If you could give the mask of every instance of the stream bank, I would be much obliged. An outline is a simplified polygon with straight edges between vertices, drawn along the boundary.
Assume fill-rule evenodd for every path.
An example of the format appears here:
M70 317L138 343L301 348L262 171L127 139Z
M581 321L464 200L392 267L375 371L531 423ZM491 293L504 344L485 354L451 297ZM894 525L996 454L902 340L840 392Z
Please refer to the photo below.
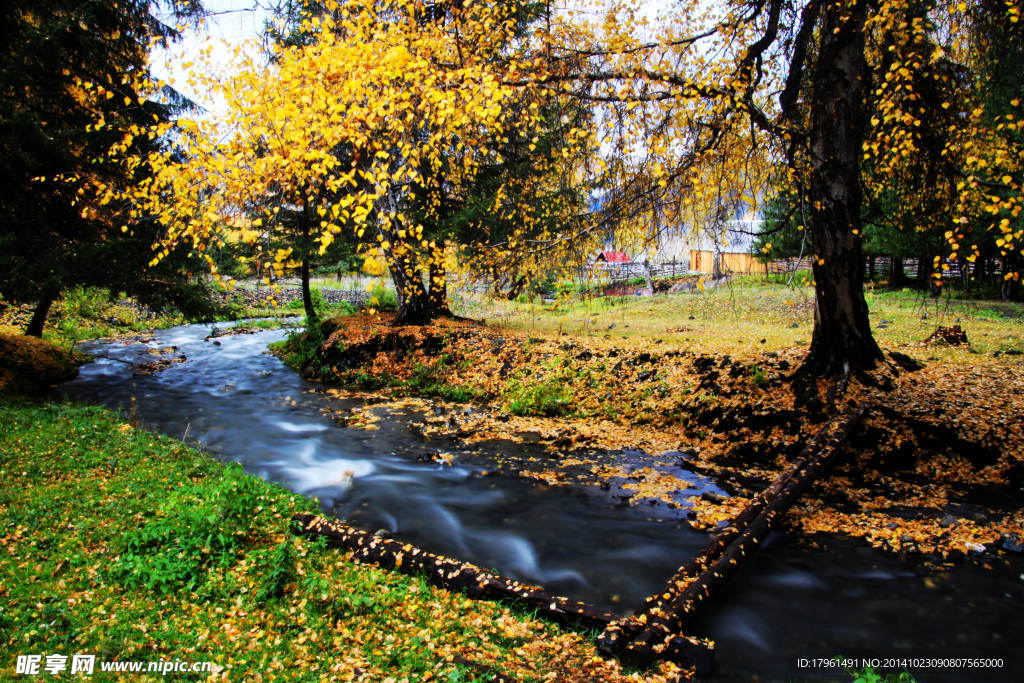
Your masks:
M396 538L471 562L625 614L650 593L707 538L688 520L692 496L719 508L730 491L716 484L714 477L689 467L699 449L676 440L672 450L603 448L601 438L592 439L586 456L576 435L524 431L510 416L499 439L493 431L465 429L490 408L412 398L396 403L391 397L327 389L304 380L263 351L268 342L284 338L278 330L208 339L209 327L191 326L158 332L145 343L100 342L92 349L103 357L82 369L82 376L64 388L68 396L125 408L159 431L198 442L220 459L240 462L247 471L319 499L321 509L369 531L383 530ZM726 680L834 677L842 672L807 672L796 667L800 657L833 655L1002 656L1023 624L1014 603L1022 597L1021 565L1012 554L997 555L988 567L972 562L929 564L918 555L901 558L849 539L778 534L767 545L694 629L718 642L718 675ZM608 467L628 470L620 485L580 482L546 483L522 474L552 460L551 447L563 454L556 461L586 460L606 454ZM664 458L676 469L673 507L630 485L652 481ZM150 375L134 375L133 363L170 348L187 359ZM927 672L921 680L973 680L966 672ZM1002 673L1020 675L1021 661L1007 659Z

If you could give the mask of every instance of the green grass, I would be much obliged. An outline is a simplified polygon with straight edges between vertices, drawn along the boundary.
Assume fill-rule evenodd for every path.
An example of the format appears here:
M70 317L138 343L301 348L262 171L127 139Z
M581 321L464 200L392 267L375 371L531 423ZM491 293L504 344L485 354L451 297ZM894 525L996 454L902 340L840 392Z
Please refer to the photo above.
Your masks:
M64 347L68 347L81 340L135 333L175 326L186 323L184 316L175 312L147 316L140 309L126 304L120 299L111 302L110 292L103 289L75 287L65 293L63 298L55 302L44 330L44 338Z
M331 372L319 358L318 351L325 341L322 332L314 325L314 332L309 332L305 328L294 330L285 340L268 344L268 350L279 357L285 364L293 369L301 371L310 366L317 375L326 376Z
M505 395L506 405L511 413L522 416L534 415L539 416L561 416L570 414L572 410L572 389L557 376L540 382L528 382L521 379L514 380L510 383Z
M480 398L481 392L472 386L458 385L449 382L453 372L457 373L460 367L452 367L450 357L443 353L431 364L418 363L414 366L412 377L401 385L413 394L427 396L433 396L456 402L471 402ZM464 361L461 365L465 366L468 361Z
M704 291L643 297L635 296L586 298L568 297L551 304L496 300L477 297L467 299L459 314L483 319L489 324L534 334L633 339L647 343L667 342L681 343L698 352L738 354L778 350L810 343L813 328L814 290L810 285L789 287L764 281L761 276L736 277L730 284ZM1024 303L965 300L946 295L935 300L914 290L893 291L869 287L866 293L872 327L877 340L885 349L921 350L920 344L940 325L960 324L966 331L973 351L987 354L1012 348L1024 349ZM972 351L964 348L928 349L927 354L960 358Z
M321 288L314 287L310 289L310 299L313 306L314 310L319 318L330 317L344 315L350 315L356 311L355 307L346 301L342 301L334 304L328 302L324 297ZM292 300L284 304L283 308L289 311L300 311L304 310L304 303L301 297Z
M511 614L503 607L434 589L419 578L390 573L344 561L344 554L286 532L288 520L296 511L316 511L316 504L217 461L174 440L132 427L111 411L97 407L0 403L0 508L4 520L0 575L0 659L7 672L19 653L92 653L99 659L213 661L231 681L254 676L300 680L349 679L357 668L371 679L417 680L429 674L436 680L467 681L481 678L479 670L446 660L439 651L457 648L471 658L486 650L488 658L502 656L500 616ZM539 638L555 637L555 627L536 623Z

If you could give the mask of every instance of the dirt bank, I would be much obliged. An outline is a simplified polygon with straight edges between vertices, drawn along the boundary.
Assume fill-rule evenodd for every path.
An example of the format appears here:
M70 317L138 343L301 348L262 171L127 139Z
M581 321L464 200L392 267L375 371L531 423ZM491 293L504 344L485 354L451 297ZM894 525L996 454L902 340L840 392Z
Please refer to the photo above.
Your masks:
M570 481L625 488L633 505L656 501L689 507L692 524L705 529L735 514L789 462L833 408L834 383L793 381L805 350L798 347L771 354L752 351L742 357L694 353L682 346L590 337L529 336L471 322L446 320L424 327L394 326L386 315L357 315L334 320L318 357L328 383L359 390L373 389L384 399L414 395L469 401L472 409L449 411L424 421L424 434L456 436L467 442L505 438L539 442L552 457L515 467L521 474L555 486ZM841 465L788 514L787 525L808 535L823 532L859 537L875 546L901 553L918 552L937 560L968 555L978 558L1020 552L1024 531L1024 430L1019 420L1024 374L1018 364L983 358L970 365L931 363L918 367L900 355L871 373L852 380L839 401L870 404L870 415L850 439ZM685 486L679 467L716 478L733 496L678 499ZM610 455L626 448L641 451L647 459L625 467Z

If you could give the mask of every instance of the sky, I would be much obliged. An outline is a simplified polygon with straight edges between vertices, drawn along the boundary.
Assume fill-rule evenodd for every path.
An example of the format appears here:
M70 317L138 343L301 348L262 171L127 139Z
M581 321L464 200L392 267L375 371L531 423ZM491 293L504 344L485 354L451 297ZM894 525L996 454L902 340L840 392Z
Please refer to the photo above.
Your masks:
M204 5L209 15L200 26L186 28L181 40L165 49L155 48L151 55L151 71L155 77L166 81L208 111L217 111L221 103L211 101L208 93L194 91L187 86L187 70L182 67L184 63L197 60L203 47L211 47L211 64L225 68L230 64L235 46L241 46L256 58L260 57L258 41L266 21L272 16L271 12L256 0L205 0Z

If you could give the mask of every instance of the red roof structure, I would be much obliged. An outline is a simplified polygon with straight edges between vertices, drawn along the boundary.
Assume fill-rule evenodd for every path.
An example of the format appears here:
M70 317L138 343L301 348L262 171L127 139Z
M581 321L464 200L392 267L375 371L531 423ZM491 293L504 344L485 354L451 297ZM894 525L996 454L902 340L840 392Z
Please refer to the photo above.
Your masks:
M601 261L609 263L630 263L631 259L624 252L618 251L603 251L598 254L596 261Z

